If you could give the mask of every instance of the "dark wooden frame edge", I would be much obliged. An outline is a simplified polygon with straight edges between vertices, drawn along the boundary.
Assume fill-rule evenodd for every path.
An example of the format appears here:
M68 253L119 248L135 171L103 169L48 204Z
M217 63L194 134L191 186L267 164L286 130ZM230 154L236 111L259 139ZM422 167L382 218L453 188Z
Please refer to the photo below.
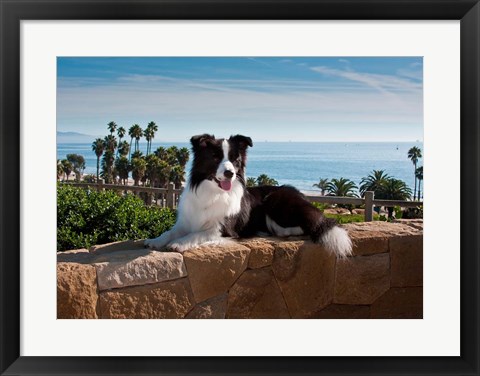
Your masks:
M477 0L299 0L256 1L242 0L176 0L110 1L26 0L0 0L0 84L0 331L0 371L2 375L105 375L109 374L124 375L182 375L199 374L262 375L293 374L351 375L358 374L381 375L479 375L480 366L479 327L479 249L478 245L479 185L479 122L480 88L479 79L480 57L480 7ZM457 357L114 357L20 357L20 189L20 21L25 20L48 20L172 19L281 19L312 20L316 19L381 20L460 20L461 24L461 316L461 355Z

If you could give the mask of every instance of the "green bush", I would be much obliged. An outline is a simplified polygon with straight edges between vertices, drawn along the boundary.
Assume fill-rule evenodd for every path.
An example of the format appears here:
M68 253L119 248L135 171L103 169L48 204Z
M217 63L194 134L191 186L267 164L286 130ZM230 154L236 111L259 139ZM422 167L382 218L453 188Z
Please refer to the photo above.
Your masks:
M324 214L324 216L328 218L332 218L336 219L339 224L351 223L356 222L364 222L364 215L360 214L345 215L339 214Z
M57 190L57 251L82 248L87 248L93 245L123 240L150 238L158 236L172 227L175 222L175 211L167 208L146 207L141 199L131 194L122 195L112 191L99 191L62 185L58 185Z

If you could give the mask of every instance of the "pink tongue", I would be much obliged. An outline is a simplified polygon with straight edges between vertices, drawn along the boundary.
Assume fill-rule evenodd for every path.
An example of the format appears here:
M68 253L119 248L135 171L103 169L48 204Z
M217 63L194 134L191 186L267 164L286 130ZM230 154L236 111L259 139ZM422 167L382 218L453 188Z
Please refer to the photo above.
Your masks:
M225 181L220 181L220 185L222 189L226 191L230 191L232 186L232 182L229 180L223 180Z

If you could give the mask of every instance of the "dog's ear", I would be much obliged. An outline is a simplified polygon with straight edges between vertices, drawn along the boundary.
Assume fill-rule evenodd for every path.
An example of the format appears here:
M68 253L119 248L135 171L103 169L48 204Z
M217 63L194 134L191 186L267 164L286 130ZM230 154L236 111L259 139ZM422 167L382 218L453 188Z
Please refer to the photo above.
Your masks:
M241 135L230 136L230 142L234 143L238 145L240 149L246 150L248 148L246 147L251 147L253 146L252 139L249 137L248 137Z
M211 141L215 140L215 135L203 134L202 135L198 135L194 136L190 139L190 141L194 149L197 148L202 147L206 147L208 142Z

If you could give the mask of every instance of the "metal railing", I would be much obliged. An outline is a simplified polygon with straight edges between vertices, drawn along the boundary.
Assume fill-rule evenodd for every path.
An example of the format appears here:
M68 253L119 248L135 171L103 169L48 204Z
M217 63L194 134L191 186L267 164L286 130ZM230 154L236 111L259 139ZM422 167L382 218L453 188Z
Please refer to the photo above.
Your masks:
M423 206L423 201L413 201L393 200L375 199L373 191L366 191L363 198L332 196L323 196L305 195L305 198L311 202L315 202L329 204L336 204L365 206L365 222L373 221L373 215L374 207L391 207L398 206L406 208ZM163 207L174 208L178 205L178 198L184 189L175 189L174 184L170 182L166 188L158 188L129 185L104 184L102 180L98 183L64 183L76 187L90 187L99 190L108 189L120 191L131 191L137 194L143 192L152 194L159 199L155 200Z
M315 202L332 204L355 205L365 205L365 221L368 222L373 221L373 213L374 207L393 207L398 206L407 208L423 206L423 201L412 201L394 200L374 199L374 191L366 191L363 198L344 197L334 196L312 196L306 195L305 198L311 202Z

